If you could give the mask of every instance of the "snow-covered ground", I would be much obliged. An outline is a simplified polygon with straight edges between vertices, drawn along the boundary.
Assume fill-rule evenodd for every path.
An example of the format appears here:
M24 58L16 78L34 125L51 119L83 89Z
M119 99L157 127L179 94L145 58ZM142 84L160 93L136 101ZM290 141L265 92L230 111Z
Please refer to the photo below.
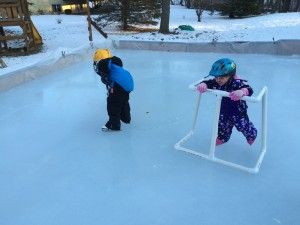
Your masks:
M90 44L88 40L86 17L62 15L62 24L56 24L56 16L37 16L32 18L44 41L44 51L38 54L21 57L3 57L8 67L0 70L0 75L28 73L28 67L52 71L51 67L58 67L58 71L0 93L0 225L121 225L200 225L300 225L300 193L298 131L300 125L298 88L300 81L300 56L277 56L242 54L140 51L112 49L113 54L122 58L125 68L132 73L135 83L135 89L131 94L132 124L122 125L122 132L104 133L100 129L107 119L105 87L92 69ZM198 93L188 89L188 85L207 75L213 62L222 57L228 57L236 60L238 74L248 80L257 95L263 86L268 87L267 110L267 151L258 174L251 174L203 159L194 155L175 150L173 145L191 130ZM197 31L186 34L182 32L177 41L196 41L188 36L203 32L201 41L210 42L215 36L220 41L251 41L275 39L299 39L299 13L265 15L260 17L237 20L205 15L201 24L197 24L194 11L175 6L172 11L171 26L175 28L183 24L193 25ZM261 147L262 124L261 103L248 103L250 118L258 129L259 135L253 146L249 147L241 133L234 131L229 142L216 148L217 157L251 167L257 160ZM203 94L196 128L193 136L184 144L189 148L202 153L208 153L210 142L216 97L212 95ZM110 46L111 40L127 39L151 40L154 36L158 42L162 34L117 35L112 30L108 41L94 31L94 47ZM63 59L62 52L70 55L74 52L83 54ZM173 36L164 36L165 39L173 40Z
M204 12L202 22L198 23L195 11L192 9L187 9L181 6L171 6L170 25L170 32L182 25L190 25L195 28L195 31L181 31L177 34L164 35L156 32L152 32L135 34L130 33L125 34L118 31L115 27L105 28L104 31L108 33L108 41L93 28L93 44L95 48L103 43L103 41L109 42L113 40L124 40L156 41L181 42L210 42L214 41L221 42L244 41L270 41L284 39L300 39L300 13L287 13L263 15L260 16L233 20L215 14L211 16L206 12ZM38 16L32 16L32 20L42 37L44 45L41 53L28 56L16 57L2 57L8 67L4 69L0 69L0 75L34 64L40 61L55 57L61 57L62 53L70 54L77 50L90 47L87 18L87 16L63 15L42 15ZM62 24L57 23L58 18L62 19Z

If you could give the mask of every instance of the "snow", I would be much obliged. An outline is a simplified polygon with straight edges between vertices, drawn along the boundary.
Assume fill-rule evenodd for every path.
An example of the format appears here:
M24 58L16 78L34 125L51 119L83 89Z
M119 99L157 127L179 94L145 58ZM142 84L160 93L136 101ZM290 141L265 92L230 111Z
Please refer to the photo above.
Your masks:
M197 22L196 14L194 10L185 8L180 6L171 6L170 25L170 31L174 31L180 25L190 25L194 27L196 31L181 31L177 34L164 35L156 32L151 32L135 34L131 33L124 34L117 30L115 26L103 29L109 36L107 40L93 28L93 43L94 47L101 46L103 42L107 42L122 40L157 41L182 42L210 42L214 41L221 42L246 41L269 41L286 39L300 39L300 13L293 13L269 14L253 17L232 20L217 14L211 16L206 12L203 13L202 23ZM80 49L87 48L90 46L88 29L87 16L63 15L41 15L30 17L43 39L43 49L41 53L28 56L16 57L3 57L4 62L9 66L4 69L0 69L0 75L32 65L42 60L46 61L50 58L56 58L61 57L62 53L71 54ZM57 23L58 18L62 19L61 24Z
M122 124L122 131L113 133L101 132L101 126L107 121L106 106L106 89L92 69L90 55L55 72L11 89L0 94L0 224L7 225L51 225L80 224L97 225L129 224L134 225L179 225L183 224L196 225L258 225L262 224L271 225L282 224L299 225L300 197L298 130L300 123L298 93L300 62L300 56L277 56L244 54L171 52L139 51L112 49L113 53L123 59L124 65L133 75L136 89L131 93L132 123L128 125ZM236 61L239 75L248 80L257 95L263 86L268 86L268 107L267 152L258 174L253 175L174 149L174 145L191 129L197 97L197 93L188 89L188 85L206 76L213 62L220 57L229 57ZM45 51L28 57L4 58L9 67L1 70L2 74L15 70L21 73L29 64L42 65L56 63L55 58L61 57L61 50L69 54L76 52L84 52L89 46L87 29L84 16L63 16L63 22L59 25L55 23L55 16L39 16L40 20L32 18L45 43ZM260 151L261 140L260 135L253 146L249 147L241 133L234 132L229 142L216 148L216 156L245 165L253 165ZM215 95L203 94L195 134L186 144L199 152L209 151L215 101ZM273 24L265 22L258 23L258 19L276 17L281 20L289 16L297 23L296 14L276 14L236 21L245 21L244 26L257 26L257 31ZM261 135L261 103L248 103L250 117ZM202 23L221 25L224 18L205 16ZM273 27L266 38L276 36L284 27ZM184 9L177 7L179 18L190 19ZM295 38L300 29L294 23L291 29L295 34L284 38ZM97 46L103 45L104 38L94 32ZM77 26L69 26L68 19ZM248 32L249 28L234 32ZM219 30L219 37L227 37ZM121 38L118 34L109 38ZM255 28L251 34L256 35Z

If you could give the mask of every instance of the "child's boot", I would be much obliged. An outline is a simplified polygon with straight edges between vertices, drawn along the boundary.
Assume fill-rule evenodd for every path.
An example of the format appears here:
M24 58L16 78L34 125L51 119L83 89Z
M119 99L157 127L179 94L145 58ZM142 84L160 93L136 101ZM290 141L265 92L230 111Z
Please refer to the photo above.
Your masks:
M217 138L216 141L216 146L224 144L224 142Z
M102 131L106 132L113 131L120 131L120 129L114 129L108 128L108 127L104 125L103 127L102 125Z
M120 131L120 126L113 125L112 123L108 122L103 126L102 127L102 131Z
M252 139L248 140L247 139L247 143L251 146L254 142L256 140L250 140Z

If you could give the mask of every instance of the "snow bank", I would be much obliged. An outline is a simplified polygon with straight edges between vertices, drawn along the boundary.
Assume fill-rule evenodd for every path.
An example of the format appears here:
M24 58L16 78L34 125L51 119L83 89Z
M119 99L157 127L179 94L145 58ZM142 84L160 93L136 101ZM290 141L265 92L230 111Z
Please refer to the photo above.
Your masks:
M94 53L97 48L112 48L111 43L106 41L102 42L95 43L92 47L88 44L79 47L75 49L65 48L59 48L53 51L46 56L41 59L36 63L28 66L24 65L18 69L13 68L12 67L13 71L5 70L8 72L0 76L0 92L7 90L11 88L29 81L33 80L51 73L53 73L63 69L69 66L77 63L87 58L92 58Z
M18 69L13 68L13 72L9 72L0 76L0 92L7 90L13 87L38 78L39 77L55 72L88 58L92 58L93 55L96 49L100 48L141 50L160 51L185 52L202 52L225 53L258 54L281 55L300 55L300 40L282 40L271 42L223 42L201 43L182 42L176 43L177 42L149 41L108 41L94 42L93 49L88 43L75 49L67 48L59 48L49 53L39 61L32 65Z
M119 47L117 48L123 49L146 50L158 51L191 52L205 52L203 53L211 52L216 53L251 54L258 54L281 55L300 55L300 40L282 40L271 42L220 42L200 43L182 42L178 43L172 42L167 42L159 41L161 42L145 41L120 41L114 45Z

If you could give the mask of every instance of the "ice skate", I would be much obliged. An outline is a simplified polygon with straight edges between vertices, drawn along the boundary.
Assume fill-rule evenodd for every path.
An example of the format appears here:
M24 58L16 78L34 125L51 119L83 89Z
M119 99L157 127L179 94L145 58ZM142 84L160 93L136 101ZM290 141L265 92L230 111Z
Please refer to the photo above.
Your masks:
M119 129L111 129L105 126L105 125L103 126L102 127L102 131L105 132L111 132L122 131Z

